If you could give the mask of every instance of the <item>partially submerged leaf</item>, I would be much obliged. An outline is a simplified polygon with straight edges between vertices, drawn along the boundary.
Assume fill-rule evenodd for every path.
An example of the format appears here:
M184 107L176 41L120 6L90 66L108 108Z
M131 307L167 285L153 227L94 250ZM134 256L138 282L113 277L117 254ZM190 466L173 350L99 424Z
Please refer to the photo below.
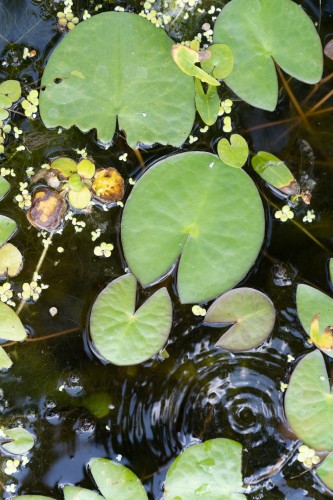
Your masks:
M307 83L317 83L322 76L323 60L321 42L313 23L300 6L290 0L231 0L222 10L215 24L214 33L214 43L226 43L233 53L235 64L232 72L225 80L228 86L241 98L254 106L271 111L275 110L278 94L278 88L277 77L274 62L278 64L287 74Z
M166 475L164 496L165 500L192 500L198 498L206 498L210 500L237 500L246 499L245 495L241 493L243 491L242 478L242 445L235 441L229 439L219 438L215 438L207 441L203 443L190 446L174 460Z
M295 194L298 189L298 185L293 175L285 163L281 161L278 157L266 152L261 151L251 158L251 163L253 168L265 181L286 194Z
M98 296L92 308L90 319L90 328L92 340L98 352L107 360L117 365L129 365L141 363L159 352L165 344L169 335L172 323L172 303L166 288L159 289L135 312L136 292L136 280L130 273L111 282Z
M264 234L264 216L262 204L258 191L250 177L241 169L227 168L217 156L203 152L188 152L165 158L148 169L136 183L126 203L121 223L121 234L125 258L130 269L143 286L147 286L169 272L180 257L177 276L177 289L182 303L194 303L207 301L235 286L246 274L256 259L261 246Z
M64 500L105 500L105 498L98 494L92 491L80 487L70 486L65 486L63 489L64 496Z
M266 295L252 288L239 288L230 291L221 296L210 306L205 317L205 323L211 326L219 326L223 323L233 325L222 336L216 344L218 347L222 347L234 352L255 348L269 336L274 326L275 318L275 310L272 302Z
M237 134L232 134L230 138L230 142L224 138L219 141L217 148L220 159L227 165L235 168L239 168L243 167L247 160L249 151L247 142L243 137Z
M208 85L207 91L205 92L199 79L195 77L195 97L196 107L199 114L204 123L209 126L213 125L217 119L220 106L220 100L215 86Z
M23 258L21 253L16 246L12 245L10 242L0 247L0 277L5 277L7 276L12 277L17 276L20 272L23 266Z
M184 45L173 45L171 53L174 60L178 67L186 74L197 78L203 82L213 86L219 86L220 84L216 79L211 76L202 69L195 64L200 62L200 57L199 52Z
M8 369L12 366L13 362L12 361L6 352L1 346L0 349L0 370L7 369Z
M333 490L333 453L330 453L316 469L316 473L321 480L325 485L326 486L332 490Z
M322 330L329 326L333 325L333 299L322 292L308 285L302 284L297 286L296 299L297 313L301 322L302 326L310 337L311 324L314 317L318 314L320 314L320 324Z
M211 55L210 58L202 62L201 65L202 69L208 73L212 73L213 76L218 79L224 79L229 76L232 71L234 64L234 60L232 52L229 46L224 44L214 44L207 48Z
M114 202L120 201L123 198L125 189L124 184L124 180L120 173L116 169L112 167L100 169L96 171L92 185L92 190L95 197L99 200L105 203Z
M0 246L1 246L5 243L12 237L15 232L17 228L17 225L15 221L5 216L0 214Z
M66 200L56 191L46 188L38 188L33 194L31 206L27 213L27 217L30 223L39 229L51 232L54 231L60 227L63 221L63 216L67 208Z
M100 392L96 393L93 393L90 395L83 398L80 402L82 406L90 411L95 417L100 418L104 417L109 413L110 409L111 402L111 398L109 394L104 392Z
M140 500L147 500L148 498L143 486L141 482L135 474L128 468L118 463L102 458L94 458L89 461L88 466L99 490L105 498L113 498L119 500L127 500L131 499Z
M0 176L0 200L4 198L4 197L10 189L10 184L4 177Z
M21 96L21 89L20 82L16 80L6 80L0 84L0 94L8 97L12 103L18 100Z
M333 326L327 326L322 332L319 325L319 321L320 313L317 313L312 320L310 330L310 338L316 346L318 348L323 352L329 356L333 358ZM332 325L333 323L333 317L332 319Z
M6 438L8 437L11 441L9 442L5 442L1 445L3 449L10 453L17 455L22 455L28 452L34 445L34 436L29 432L23 428L18 427L14 428L5 430Z
M113 138L117 121L120 129L125 131L128 144L134 148L139 142L150 145L157 142L179 146L185 141L191 131L195 116L194 95L194 81L175 66L171 53L172 41L163 30L156 29L148 20L132 13L124 12L105 12L93 16L80 24L60 41L50 56L43 75L41 85L46 87L40 94L40 115L46 127L60 126L66 128L76 124L84 133L96 127L98 140L108 144ZM113 51L104 49L113 46Z
M6 304L0 301L0 339L12 341L20 341L26 339L26 332L24 327L19 318L13 309Z
M302 440L306 445L319 451L329 451L333 450L333 397L331 390L324 358L322 354L319 350L315 350L303 358L297 365L291 376L286 393L285 400L285 410L287 419L290 426L298 438Z

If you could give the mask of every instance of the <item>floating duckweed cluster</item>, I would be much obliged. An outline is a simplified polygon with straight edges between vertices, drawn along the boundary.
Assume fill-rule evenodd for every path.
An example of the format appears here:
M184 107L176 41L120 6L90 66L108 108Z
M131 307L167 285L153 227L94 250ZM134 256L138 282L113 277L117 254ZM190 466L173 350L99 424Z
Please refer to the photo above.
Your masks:
M94 254L99 257L105 257L107 258L111 256L112 251L114 248L113 244L104 242L103 241L100 245L95 247L94 250Z
M13 292L11 283L7 282L0 286L0 298L1 302L6 303L9 305L14 307L15 305L15 303L11 300L13 296Z
M274 215L277 220L278 218L281 222L285 222L289 220L294 218L294 213L291 209L289 205L284 205L281 210L276 211Z
M38 111L39 97L38 90L34 89L29 92L27 98L22 101L21 105L24 111L24 114L29 118L36 118L36 115Z
M301 462L306 468L310 468L314 465L316 465L321 461L320 456L316 455L315 450L312 449L305 445L301 445L298 450L299 452L297 456L297 460Z

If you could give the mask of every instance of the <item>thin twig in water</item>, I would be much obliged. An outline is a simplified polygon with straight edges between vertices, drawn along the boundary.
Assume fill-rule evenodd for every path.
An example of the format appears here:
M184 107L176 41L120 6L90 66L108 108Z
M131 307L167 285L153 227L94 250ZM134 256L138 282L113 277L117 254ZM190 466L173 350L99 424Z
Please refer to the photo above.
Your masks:
M310 125L305 114L297 100L283 74L280 68L277 65L277 70L281 79L283 85L287 93L297 112L302 120L306 126L310 128Z
M72 333L79 331L80 331L81 327L73 327L73 328L49 334L44 336L38 337L29 338L25 340L24 339L24 343L28 342L37 342L51 339L66 335ZM9 347L22 342L16 341L10 341L12 342L7 342L3 344L1 344L1 347Z

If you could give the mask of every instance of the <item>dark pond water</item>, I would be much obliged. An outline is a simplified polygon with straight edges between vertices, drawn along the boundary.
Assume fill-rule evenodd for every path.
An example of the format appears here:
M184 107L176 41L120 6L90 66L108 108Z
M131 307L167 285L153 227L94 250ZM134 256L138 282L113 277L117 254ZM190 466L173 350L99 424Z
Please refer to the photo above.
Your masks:
M36 304L27 304L20 315L32 338L46 337L57 332L63 332L57 337L13 346L7 349L15 365L1 376L0 423L5 426L21 423L35 433L37 440L26 466L12 478L0 472L2 484L17 483L16 493L42 494L62 498L60 486L69 483L93 488L84 464L92 457L108 457L130 467L143 481L150 498L162 499L165 474L172 460L189 444L215 437L227 437L241 442L244 447L243 471L249 499L324 499L332 496L311 472L306 472L296 458L298 442L288 428L284 415L281 382L286 382L298 359L311 349L295 312L295 290L298 283L309 283L327 293L333 293L328 276L328 259L333 256L333 113L325 110L333 105L333 99L328 99L310 119L310 127L305 127L282 89L275 113L266 113L239 102L234 105L233 118L234 130L245 134L253 151L270 151L286 161L297 178L314 182L312 205L317 217L313 223L305 226L308 235L293 223L282 224L274 218L275 207L283 202L248 168L262 195L267 217L267 233L264 246L256 264L241 285L254 287L271 296L277 311L276 327L267 342L251 352L234 355L213 346L221 334L202 325L189 306L181 306L174 291L174 275L154 288L166 285L172 295L175 310L173 327L168 347L169 359L163 360L157 357L141 365L124 368L103 365L90 351L86 327L91 303L106 283L123 274L125 265L119 241L120 206L105 212L98 209L77 218L86 222L86 228L79 234L68 221L62 234L55 236L41 271L43 282L50 285ZM37 86L50 51L62 35L56 25L56 13L63 8L63 3L55 0L0 0L0 79L20 79L25 91ZM1 165L16 169L16 182L25 179L25 169L31 165L36 170L50 158L60 155L73 156L73 148L85 148L99 166L115 166L126 178L135 177L140 171L135 154L126 144L122 133L117 133L114 143L107 151L99 147L93 133L85 135L75 130L59 132L45 130L39 119L31 121L15 113L12 123L22 129L26 151L15 152L22 138L9 142ZM14 218L21 227L13 241L25 256L24 270L13 282L17 290L31 277L42 250L41 240L12 200L18 191L13 184L12 191L1 204L1 212ZM323 44L333 37L333 1L299 1L319 26ZM290 82L297 98L306 111L331 91L331 79L312 94L312 87L294 81ZM214 151L221 134L221 121L204 135L197 130L203 125L197 120L194 132L200 138L194 145L185 144L182 149ZM91 231L101 228L104 241L111 241L117 247L109 260L94 257ZM87 407L87 398L96 395L109 405L108 414L98 419ZM169 147L156 147L142 152L146 165L175 150ZM206 18L195 13L185 26L187 38L193 37ZM81 16L85 9L92 11L98 2L74 1L73 11ZM34 58L22 59L24 47L37 50ZM326 59L325 76L333 72L333 64ZM140 6L122 3L124 7L140 12ZM140 301L151 294L150 290L140 290ZM114 9L112 2L102 2L104 10ZM50 307L56 307L59 313L51 318ZM118 159L125 152L129 155L126 163ZM306 209L300 207L295 212L305 216ZM14 493L2 492L3 498L10 498ZM296 360L287 363L288 353ZM66 250L61 254L56 250L60 246Z

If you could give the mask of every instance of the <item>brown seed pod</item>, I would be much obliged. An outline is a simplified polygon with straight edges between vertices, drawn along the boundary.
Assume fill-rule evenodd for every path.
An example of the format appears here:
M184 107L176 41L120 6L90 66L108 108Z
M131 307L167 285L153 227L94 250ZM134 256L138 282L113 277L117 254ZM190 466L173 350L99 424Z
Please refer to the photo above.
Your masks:
M63 216L67 208L66 202L57 192L47 188L39 188L33 194L31 207L27 213L27 218L31 224L39 229L51 232L59 228L62 222Z
M111 202L115 202L119 201L123 198L124 194L124 180L120 173L113 167L109 167L97 170L92 184L92 190L95 197L99 200L106 203Z

